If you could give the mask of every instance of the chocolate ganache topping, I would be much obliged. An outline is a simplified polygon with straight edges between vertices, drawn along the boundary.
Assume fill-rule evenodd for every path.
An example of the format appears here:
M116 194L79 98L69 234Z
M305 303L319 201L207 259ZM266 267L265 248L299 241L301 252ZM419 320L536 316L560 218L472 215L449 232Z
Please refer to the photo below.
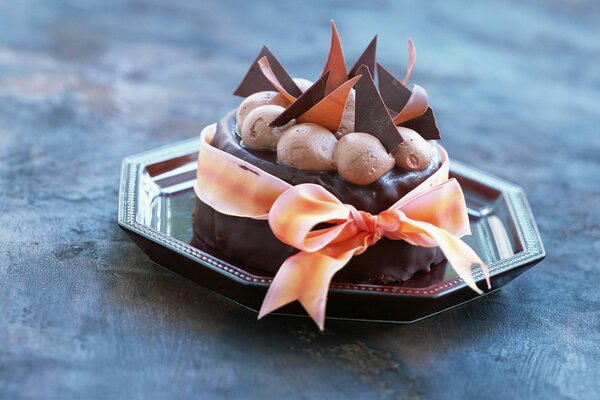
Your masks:
M353 205L358 209L374 214L378 213L388 208L438 170L441 165L441 157L437 148L433 146L433 158L427 167L418 171L405 171L396 167L374 182L368 185L357 185L345 180L335 171L314 171L297 169L277 162L276 154L268 151L262 151L246 148L241 144L239 136L236 132L235 110L229 113L217 123L216 132L211 144L216 147L254 165L259 168L293 185L304 183L312 183L321 185L344 203Z

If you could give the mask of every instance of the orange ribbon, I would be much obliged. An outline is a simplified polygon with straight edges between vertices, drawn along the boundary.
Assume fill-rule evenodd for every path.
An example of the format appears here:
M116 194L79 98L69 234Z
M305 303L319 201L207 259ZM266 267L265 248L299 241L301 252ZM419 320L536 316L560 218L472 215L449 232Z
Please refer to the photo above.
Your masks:
M474 290L481 293L471 275L471 266L475 264L485 265L471 248L458 238L470 232L465 203L460 185L453 178L405 202L399 202L377 215L357 210L353 206L344 204L321 186L312 184L303 184L292 187L280 196L273 205L269 214L269 222L273 232L279 240L301 251L285 261L275 276L260 310L259 318L297 299L322 330L324 325L327 292L333 275L348 263L354 255L361 254L383 237L395 240L403 240L413 245L440 248L461 278ZM321 223L335 224L328 228L313 230Z
M442 164L439 170L389 208L375 216L342 202L321 186L313 184L291 185L240 159L210 145L216 128L212 124L202 132L195 192L201 200L221 213L257 219L268 219L271 229L278 239L300 251L286 260L276 274L261 307L259 318L297 299L319 327L323 330L328 289L333 275L346 265L354 255L360 254L383 237L395 240L403 240L413 245L440 248L453 268L468 286L481 294L471 274L471 266L479 264L482 268L490 288L488 268L472 249L458 238L470 233L467 210L462 190L455 179L448 180L448 158L442 147L438 147L442 157ZM313 229L324 222L333 226L317 230Z

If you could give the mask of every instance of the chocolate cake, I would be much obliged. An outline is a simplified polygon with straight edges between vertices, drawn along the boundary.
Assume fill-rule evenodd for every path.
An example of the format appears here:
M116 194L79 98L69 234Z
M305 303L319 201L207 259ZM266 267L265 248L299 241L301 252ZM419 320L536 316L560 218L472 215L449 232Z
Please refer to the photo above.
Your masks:
M235 109L218 122L212 145L282 179L290 184L313 183L321 185L345 203L353 205L357 208L375 214L386 209L436 171L440 165L440 156L437 150L427 168L417 171L405 171L395 167L370 185L357 185L344 180L336 171L310 171L293 168L277 162L276 154L272 152L251 150L242 146L236 129ZM217 250L230 258L274 275L285 259L298 251L276 239L267 221L230 216L220 213L197 198L193 221L194 235L192 244L198 247L205 245ZM429 248L410 245L406 242L383 238L364 253L355 257L340 271L334 276L334 280L344 282L388 283L407 280L416 272L429 272L431 267L443 261L444 257L438 248Z
M376 36L371 42L353 67L347 70L336 28L332 22L332 39L330 52L323 73L315 82L291 77L271 52L265 46L251 66L235 94L245 98L239 108L230 112L217 123L210 145L293 186L304 184L318 184L342 202L370 215L375 215L389 208L439 170L444 161L443 149L434 142L440 135L425 90L415 84L412 91L406 87L415 61L414 47L409 38L409 59L406 76L400 81L375 61ZM193 219L193 245L212 248L230 258L274 276L284 261L296 253L297 249L281 241L273 232L268 220L229 215L221 212L198 197ZM418 246L383 236L365 250L354 257L332 278L336 281L384 284L407 280L417 272L426 272L446 259L439 248ZM378 88L373 78L376 72L378 76Z

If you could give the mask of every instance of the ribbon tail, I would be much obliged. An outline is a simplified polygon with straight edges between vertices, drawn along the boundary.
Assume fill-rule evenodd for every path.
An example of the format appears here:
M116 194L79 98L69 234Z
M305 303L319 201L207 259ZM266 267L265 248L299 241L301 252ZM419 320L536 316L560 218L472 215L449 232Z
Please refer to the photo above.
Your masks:
M287 259L281 266L271 284L261 307L258 318L261 318L275 310L296 300L300 302L309 315L322 331L324 328L326 303L329 286L332 278L335 273L345 266L352 256L354 251L349 251L333 257L320 252L310 252L301 251Z
M491 285L488 267L474 251L462 240L443 229L428 223L405 219L404 222L410 225L433 239L440 248L455 271L462 280L473 290L479 294L483 293L477 286L472 276L472 265L480 265L484 273L488 289L491 289ZM430 246L429 241L421 239L419 232L413 232L405 239L412 244Z

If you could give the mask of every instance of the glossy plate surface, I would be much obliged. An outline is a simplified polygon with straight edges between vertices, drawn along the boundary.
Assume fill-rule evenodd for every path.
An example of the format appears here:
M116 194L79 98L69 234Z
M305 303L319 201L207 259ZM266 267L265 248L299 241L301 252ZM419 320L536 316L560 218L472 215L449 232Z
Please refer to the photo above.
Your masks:
M228 259L212 249L198 249L189 244L192 237L192 212L196 199L193 188L199 139L192 139L126 158L122 164L118 223L154 262L254 311L258 310L272 278L252 268ZM538 231L523 191L520 187L456 161L451 160L451 176L458 179L464 191L470 216L472 235L464 239L491 268L492 292L544 258L545 254ZM373 285L333 282L328 298L327 317L398 322L412 322L479 297L466 286L444 262L427 274L418 274L404 283L395 285ZM281 308L282 314L306 315L297 303ZM484 289L482 272L479 268L474 274L480 288Z

